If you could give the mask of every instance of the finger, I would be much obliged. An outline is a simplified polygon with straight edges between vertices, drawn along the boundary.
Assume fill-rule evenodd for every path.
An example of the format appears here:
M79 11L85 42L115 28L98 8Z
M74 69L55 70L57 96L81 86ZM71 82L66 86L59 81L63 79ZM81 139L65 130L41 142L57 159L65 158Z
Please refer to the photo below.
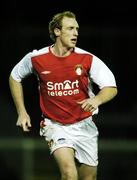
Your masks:
M16 126L20 126L18 122L17 121Z
M84 102L81 106L82 109L87 110L90 106L90 105L86 103L88 102Z
M80 101L77 101L78 104L82 104L86 101L84 100Z
M87 111L91 112L95 110L95 106L94 108L91 104L87 104L82 108L86 111Z
M92 108L92 106L90 105L86 105L84 109L86 111L90 111Z
M23 131L27 132L31 130L26 126L22 126L23 130Z
M23 131L30 131L30 129L28 127L27 123L24 124L24 122L21 127L23 128Z
M28 127L32 127L31 123L30 122L29 120L27 123Z
M93 107L90 109L91 114L92 113L98 108Z
M22 126L20 122L18 122L17 121L16 126Z

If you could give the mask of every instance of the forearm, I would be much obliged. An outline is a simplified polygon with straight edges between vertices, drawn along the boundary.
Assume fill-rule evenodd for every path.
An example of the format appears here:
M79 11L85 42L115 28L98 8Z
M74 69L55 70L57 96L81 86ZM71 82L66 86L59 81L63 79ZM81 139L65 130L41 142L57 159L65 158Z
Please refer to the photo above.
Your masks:
M99 93L95 96L96 100L97 98L98 104L99 105L103 104L113 99L117 94L117 88L115 87L104 87L104 88L99 91Z
M16 109L18 114L25 113L26 113L26 110L24 104L23 90L22 85L21 83L16 81L10 76L9 79L9 84L11 93Z

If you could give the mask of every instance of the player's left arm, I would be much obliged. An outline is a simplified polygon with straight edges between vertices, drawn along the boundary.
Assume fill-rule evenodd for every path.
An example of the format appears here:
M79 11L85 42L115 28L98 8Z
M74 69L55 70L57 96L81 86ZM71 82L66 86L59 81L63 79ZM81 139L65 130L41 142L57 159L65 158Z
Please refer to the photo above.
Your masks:
M117 94L117 92L118 92L116 83L115 78L112 72L111 71L102 60L101 61L98 57L94 56L93 58L92 65L90 69L90 78L91 78L93 82L97 84L100 90L99 91L95 96L89 98L82 101L78 102L85 111L89 111L91 112L95 111L98 107L99 106L109 101L114 98Z
M86 111L94 112L99 106L111 100L116 96L118 91L116 87L105 87L101 89L96 96L88 98L89 99L85 99L77 103L80 104L82 109Z
M95 97L95 98L98 103L98 105L101 105L111 100L116 96L118 92L117 87L106 87L102 88L99 92Z

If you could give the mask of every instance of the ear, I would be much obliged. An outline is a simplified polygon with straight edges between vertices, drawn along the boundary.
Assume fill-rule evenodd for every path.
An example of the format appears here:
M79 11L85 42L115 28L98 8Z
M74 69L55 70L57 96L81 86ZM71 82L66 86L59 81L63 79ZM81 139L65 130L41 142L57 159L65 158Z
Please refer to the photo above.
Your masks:
M55 28L54 31L54 32L57 38L60 34L60 29L59 28Z

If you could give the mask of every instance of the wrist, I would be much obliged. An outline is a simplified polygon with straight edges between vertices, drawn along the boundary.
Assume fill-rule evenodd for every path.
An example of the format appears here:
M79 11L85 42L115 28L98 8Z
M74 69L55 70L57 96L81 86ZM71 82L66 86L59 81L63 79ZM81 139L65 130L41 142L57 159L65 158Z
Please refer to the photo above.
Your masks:
M103 102L101 98L99 98L101 97L97 95L95 97L96 103L99 107L102 103L103 105Z

